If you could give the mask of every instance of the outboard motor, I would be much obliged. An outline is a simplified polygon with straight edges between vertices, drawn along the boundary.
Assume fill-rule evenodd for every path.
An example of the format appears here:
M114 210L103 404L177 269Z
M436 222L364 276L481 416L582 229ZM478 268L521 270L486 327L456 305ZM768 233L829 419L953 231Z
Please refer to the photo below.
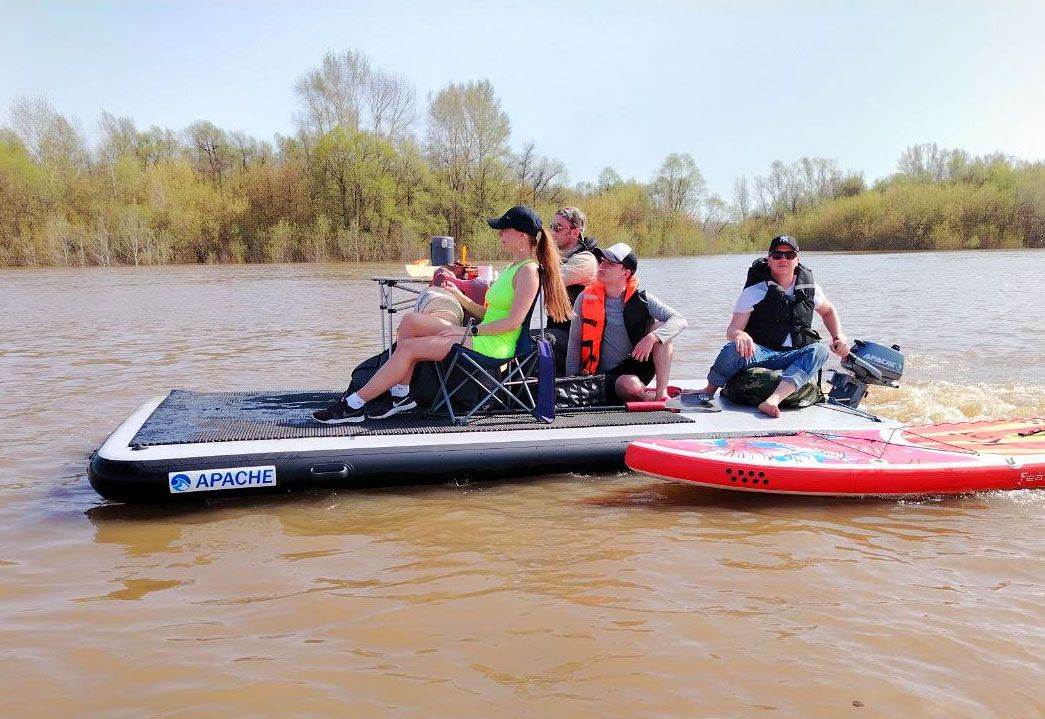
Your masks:
M844 372L835 370L830 382L829 403L840 405L856 410L866 393L868 385L879 385L899 388L898 381L903 374L904 357L897 344L890 347L862 340L855 340L849 354L840 361Z

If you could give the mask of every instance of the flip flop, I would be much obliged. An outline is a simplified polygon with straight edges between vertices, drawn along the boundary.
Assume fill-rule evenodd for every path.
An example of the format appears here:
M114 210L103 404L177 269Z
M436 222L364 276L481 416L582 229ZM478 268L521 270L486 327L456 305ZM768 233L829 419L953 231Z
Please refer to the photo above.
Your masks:
M670 384L667 388L667 394L669 399L680 395L685 391L681 388ZM655 394L655 388L646 388L645 392L647 395L651 395ZM657 401L655 400L646 400L649 401Z
M667 400L665 404L665 409L678 411L695 412L720 412L721 408L717 404L714 399L702 391L682 391L680 394Z

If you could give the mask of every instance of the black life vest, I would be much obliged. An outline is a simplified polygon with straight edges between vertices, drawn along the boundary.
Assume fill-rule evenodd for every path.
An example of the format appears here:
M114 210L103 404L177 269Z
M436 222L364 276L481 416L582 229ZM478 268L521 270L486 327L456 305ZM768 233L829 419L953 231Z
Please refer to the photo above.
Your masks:
M582 252L591 252L597 245L597 239L592 237L580 237L577 247L561 258L564 263L573 256ZM574 284L565 286L571 307L578 296L583 292L585 284ZM570 319L559 322L553 320L549 318L546 325L548 329L559 329L567 333L569 332L570 324Z
M601 283L597 281L584 288L584 296L581 306L581 345L580 370L581 374L590 375L596 374L601 356L601 345L605 329L605 289ZM653 319L649 312L645 290L637 290L637 278L630 277L624 294L623 316L626 332L633 347L648 333Z
M785 289L773 281L766 258L760 258L754 262L748 271L745 288L763 282L767 284L767 295L754 306L745 330L757 344L776 350L795 349L817 342L821 336L812 329L815 287L812 272L801 263L796 267L794 292L792 297L788 297ZM787 347L783 344L789 335L791 339L791 346Z

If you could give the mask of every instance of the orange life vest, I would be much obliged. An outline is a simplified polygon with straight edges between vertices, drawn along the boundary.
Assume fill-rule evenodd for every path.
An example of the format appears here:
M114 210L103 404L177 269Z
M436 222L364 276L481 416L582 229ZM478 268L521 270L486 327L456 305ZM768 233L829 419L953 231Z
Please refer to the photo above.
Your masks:
M605 328L605 305L606 291L604 285L597 280L584 289L581 310L580 372L585 375L594 375L597 371L601 354L601 345ZM625 304L637 290L639 280L634 275L628 278L623 298Z

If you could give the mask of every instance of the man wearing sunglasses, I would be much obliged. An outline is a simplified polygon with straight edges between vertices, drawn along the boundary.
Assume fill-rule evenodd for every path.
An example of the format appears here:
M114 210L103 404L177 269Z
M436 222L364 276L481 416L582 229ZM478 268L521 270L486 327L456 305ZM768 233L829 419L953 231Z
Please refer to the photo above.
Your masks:
M557 245L562 261L561 275L572 304L587 285L595 280L598 264L593 252L596 247L596 239L584 236L586 216L578 207L563 207L554 215L550 225L551 233ZM554 351L557 374L561 376L565 373L566 354L571 321L556 322L549 319L546 330L554 339Z
M729 343L722 348L709 373L705 393L708 399L735 374L749 367L761 367L781 371L781 381L758 409L770 417L778 417L780 402L815 376L828 358L827 348L819 343L820 335L812 329L813 314L819 314L831 337L830 350L842 358L849 353L848 339L842 333L838 313L815 282L811 271L799 262L799 246L796 238L782 234L771 241L767 257L755 261L749 270L746 284L737 301L726 334Z
M635 400L666 399L673 349L672 339L687 327L687 319L646 291L638 289L637 255L628 244L618 243L605 249L595 248L594 253L599 260L597 278L580 294L573 305L574 317L571 324L566 365L567 375L605 375L606 394L609 405ZM646 385L655 378L655 389L647 390Z

